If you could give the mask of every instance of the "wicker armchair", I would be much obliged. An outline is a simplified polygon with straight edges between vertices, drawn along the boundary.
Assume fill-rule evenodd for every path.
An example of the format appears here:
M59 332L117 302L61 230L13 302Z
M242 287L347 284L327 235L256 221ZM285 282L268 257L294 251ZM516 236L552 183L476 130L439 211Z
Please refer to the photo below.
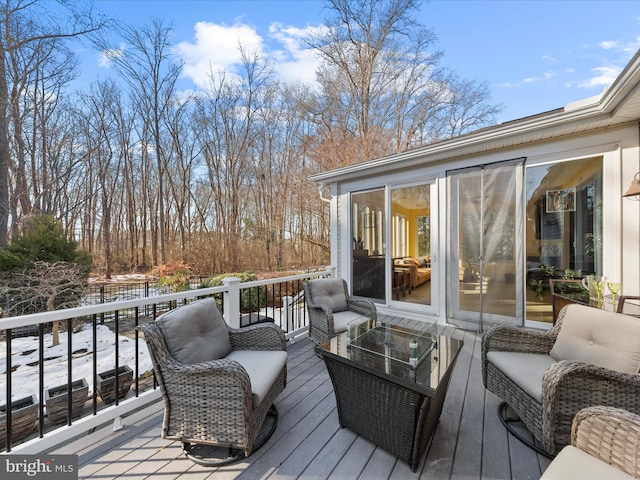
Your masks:
M361 297L349 296L347 282L340 278L319 278L304 283L305 300L309 316L309 336L315 343L319 344L342 332L346 331L348 322L364 315L374 320L378 317L375 305L371 300Z
M273 405L275 399L285 387L287 354L284 333L277 325L264 323L240 329L232 329L223 321L214 298L206 298L178 308L162 315L153 323L139 325L138 330L142 332L149 348L156 379L160 387L164 403L163 438L181 441L187 458L204 465L219 465L236 461L248 455L268 439L277 424L277 411ZM268 415L272 416L271 430L261 434L262 441L257 445L257 438ZM209 447L224 447L216 450Z
M565 480L569 478L582 478L610 480L617 479L640 478L640 416L621 409L609 407L596 406L583 409L574 417L570 446L563 448L542 475L541 480Z
M551 456L570 443L571 423L576 413L587 406L600 405L622 408L640 414L640 323L636 318L572 303L563 308L554 327L546 332L535 332L508 326L495 326L484 334L482 341L482 370L484 386L503 400L512 408L540 445L538 450ZM503 423L509 427L502 414Z

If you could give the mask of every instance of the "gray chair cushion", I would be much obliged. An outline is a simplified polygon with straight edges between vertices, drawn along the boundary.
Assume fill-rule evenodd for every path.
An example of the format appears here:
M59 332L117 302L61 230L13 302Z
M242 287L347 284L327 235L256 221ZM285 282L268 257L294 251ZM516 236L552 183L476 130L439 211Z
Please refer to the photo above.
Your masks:
M194 364L222 358L231 351L231 345L226 324L220 313L214 298L206 298L167 312L156 319L156 323L162 332L170 352L175 359L184 364Z
M244 367L250 379L254 408L258 407L266 396L277 378L278 375L287 362L287 352L281 350L269 351L247 350L233 350L224 358L237 361Z
M631 374L639 373L640 366L640 322L637 318L577 304L571 304L565 307L565 313L559 334L550 354L556 360L571 360L591 364L608 369Z
M507 376L511 381L517 385L531 397L542 404L542 379L545 372L550 366L557 362L549 355L518 352L491 351L487 353L487 360Z
M348 310L348 307L343 280L340 278L320 278L309 281L309 284L312 295L312 303L319 305L325 305L331 308L333 312L339 312Z
M540 480L563 480L576 479L603 480L626 479L632 479L635 478L573 446L565 446L554 459L545 471Z
M339 312L333 314L334 322L334 333L340 333L346 331L349 322L362 317L364 315L353 311L347 310Z

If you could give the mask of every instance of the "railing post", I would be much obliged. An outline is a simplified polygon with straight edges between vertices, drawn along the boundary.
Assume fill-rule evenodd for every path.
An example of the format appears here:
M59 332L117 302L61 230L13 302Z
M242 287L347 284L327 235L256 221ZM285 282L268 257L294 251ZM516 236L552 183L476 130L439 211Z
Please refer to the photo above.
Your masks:
M236 277L227 277L222 279L222 283L229 289L223 293L223 303L224 317L227 323L233 328L240 328L240 279Z
M335 266L328 266L325 268L329 277L336 277L336 274L337 270Z
M294 296L282 296L282 304L284 307L284 318L282 324L285 326L284 331L289 332L293 331L293 323L294 319L293 310L293 302Z

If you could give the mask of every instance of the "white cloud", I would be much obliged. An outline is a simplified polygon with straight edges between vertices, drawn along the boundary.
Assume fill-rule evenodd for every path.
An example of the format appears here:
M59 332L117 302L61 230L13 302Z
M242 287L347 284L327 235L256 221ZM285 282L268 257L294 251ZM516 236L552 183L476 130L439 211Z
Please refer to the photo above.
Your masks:
M598 43L598 47L604 50L615 51L625 53L629 53L634 54L640 47L640 37L636 37L636 38L628 41L620 42L621 41L608 40L602 41Z
M181 42L174 49L184 62L183 74L193 80L196 85L203 87L207 84L210 73L216 73L222 71L232 74L237 73L237 67L242 63L240 46L248 52L261 54L263 50L263 40L252 26L241 24L230 26L220 25L208 22L197 22L195 26L195 39L193 43L187 41Z
M617 77L621 71L621 68L610 66L608 67L597 67L592 70L596 75L589 79L577 85L582 88L593 88L611 85Z
M265 60L272 62L275 71L283 81L313 84L319 60L315 52L307 47L303 39L312 32L316 31L319 27L298 28L275 23L270 24L268 39L263 38L253 26L239 23L230 26L206 22L197 22L195 26L194 40L180 42L174 50L184 61L183 75L192 79L194 83L200 87L206 86L211 73L224 72L228 75L237 75L242 61L240 50L240 45L248 54L257 54Z
M297 83L297 82L311 85L315 83L315 75L320 61L316 52L307 46L304 41L310 34L317 33L321 27L308 27L303 29L296 27L286 27L279 23L275 22L270 25L269 29L270 37L274 39L281 48L276 48L271 52L270 57L274 62L274 68L284 82Z
M522 82L523 83L531 83L548 80L556 76L556 73L553 71L547 71L549 72L545 72L542 76L525 78Z
M112 65L111 60L114 58L120 58L124 55L125 45L121 44L118 49L108 49L101 51L98 55L98 66L104 68L111 68Z
M551 63L559 63L559 60L555 57L552 55L548 54L544 54L542 57L542 59Z
M617 47L618 46L617 42L613 41L603 41L599 43L599 47L600 47L606 50L612 49Z

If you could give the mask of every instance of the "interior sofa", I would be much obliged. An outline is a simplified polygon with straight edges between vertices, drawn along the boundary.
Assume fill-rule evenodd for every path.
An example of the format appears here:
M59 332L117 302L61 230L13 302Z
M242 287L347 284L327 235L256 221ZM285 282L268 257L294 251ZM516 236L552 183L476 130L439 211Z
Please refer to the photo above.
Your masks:
M409 288L413 290L419 286L431 280L431 273L430 256L421 256L419 257L405 257L394 260L394 267L407 268L409 271Z

